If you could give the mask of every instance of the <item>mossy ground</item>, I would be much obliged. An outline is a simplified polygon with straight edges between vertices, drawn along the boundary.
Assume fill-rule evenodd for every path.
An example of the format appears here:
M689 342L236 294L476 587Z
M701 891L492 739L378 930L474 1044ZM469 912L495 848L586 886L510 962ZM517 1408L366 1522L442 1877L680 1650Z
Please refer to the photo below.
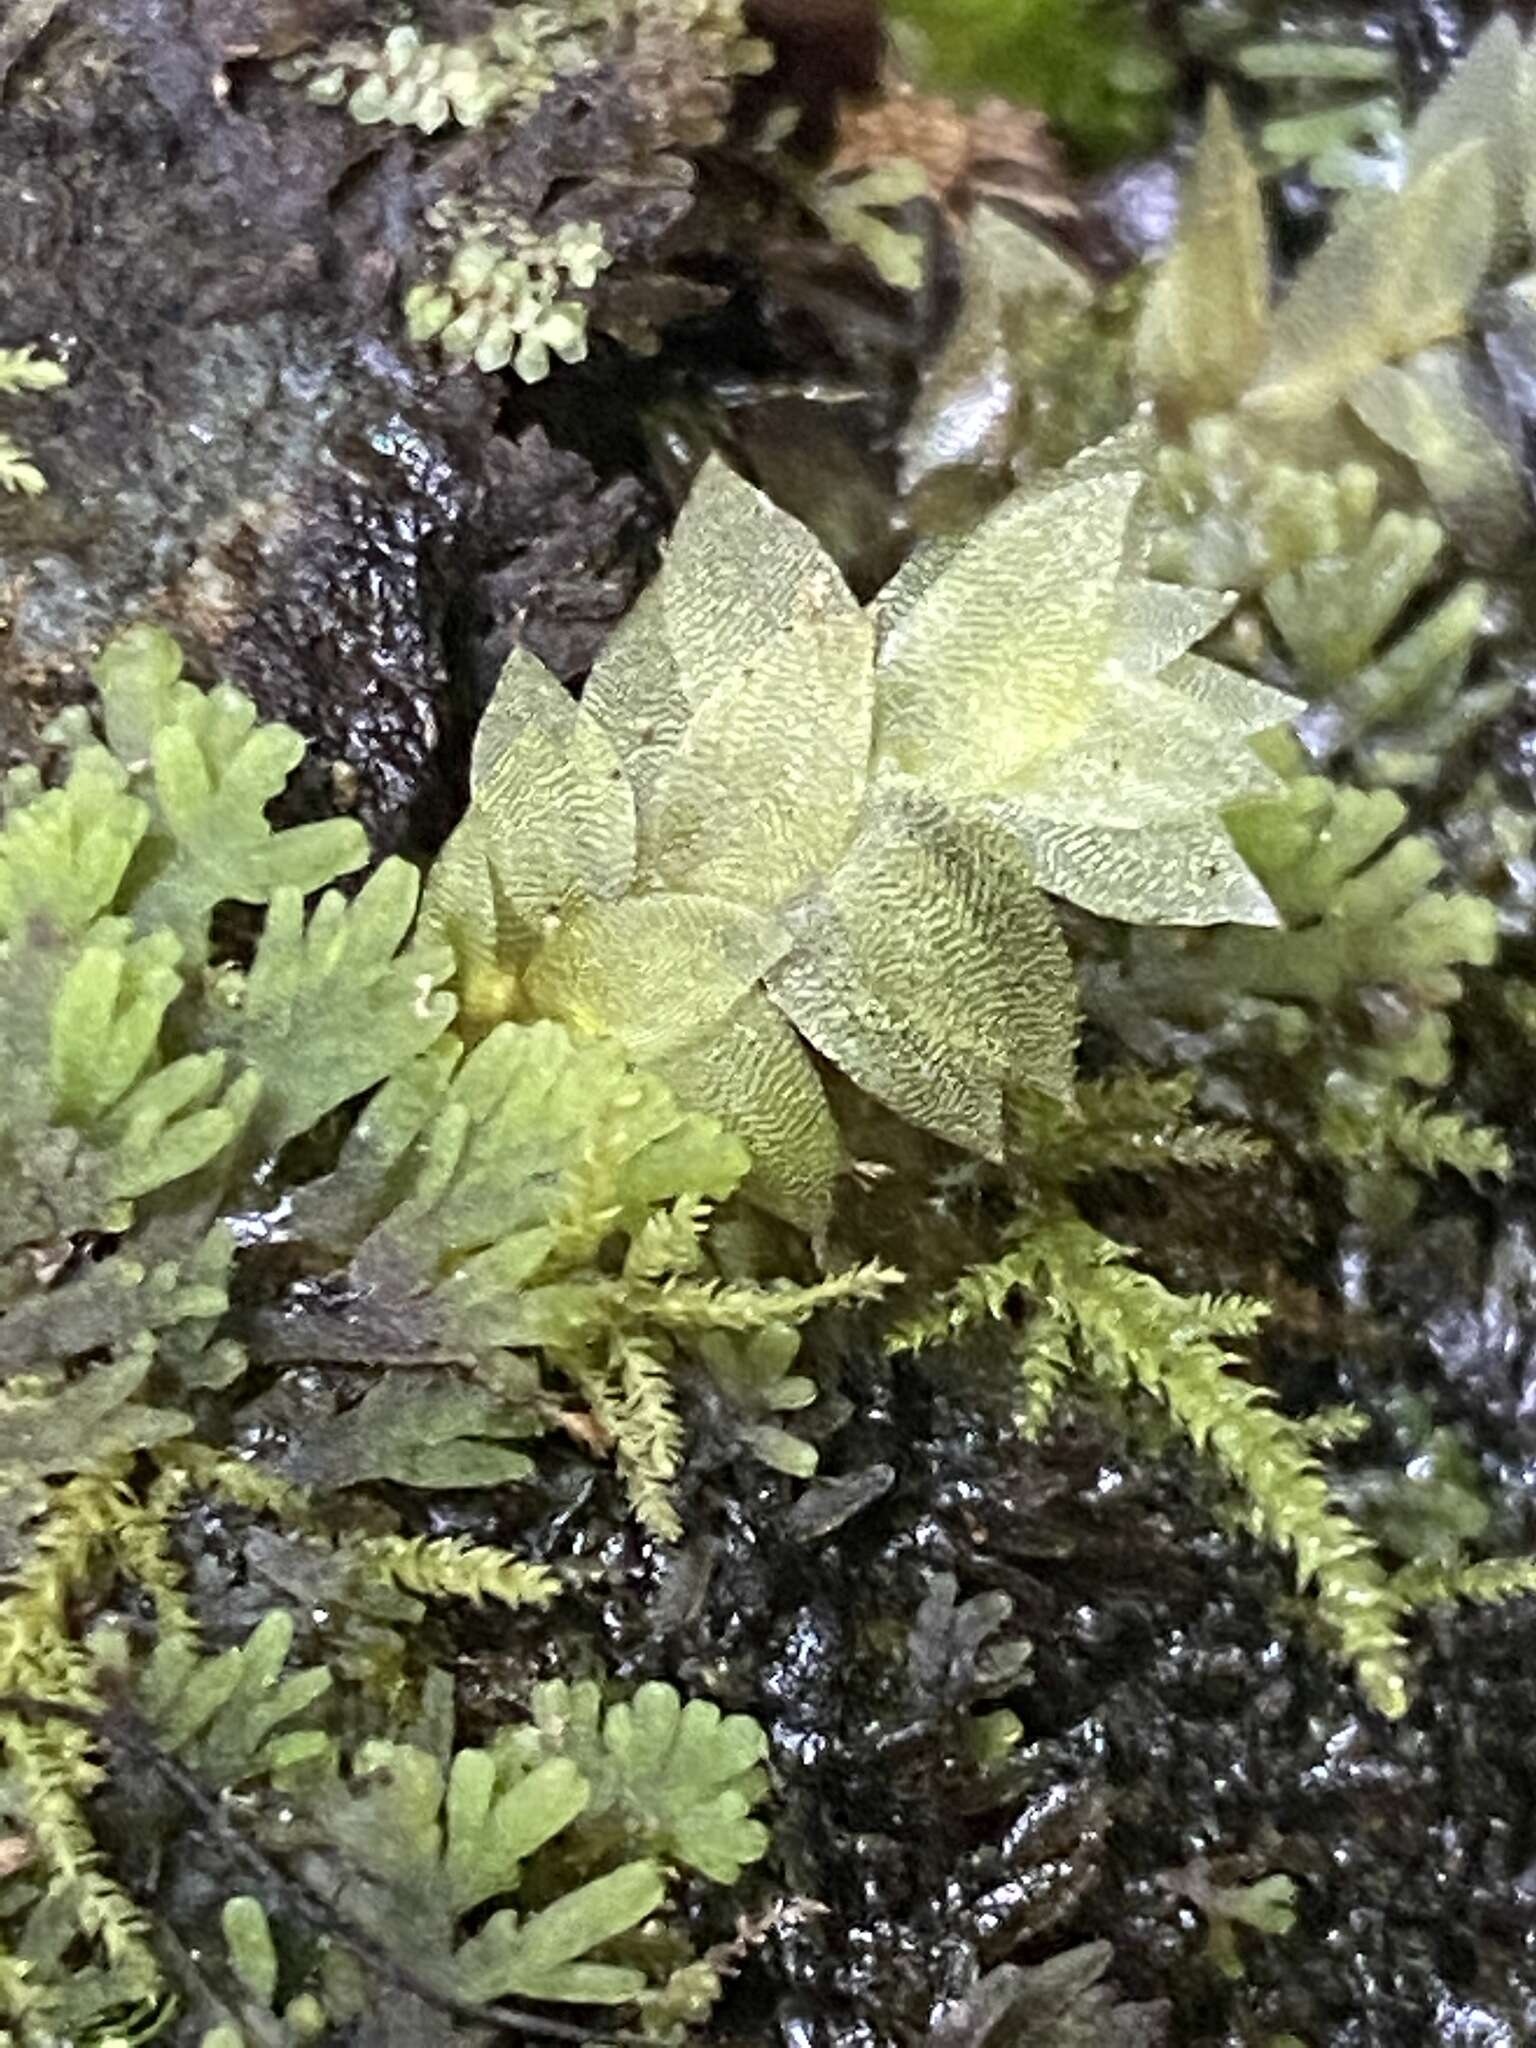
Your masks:
M1112 1943L1120 2042L1152 2040L1164 2000L1173 2044L1243 2048L1289 2032L1318 2048L1503 2048L1536 2037L1536 1805L1527 1753L1536 1620L1530 1605L1423 1622L1417 1705L1395 1729L1374 1718L1285 1605L1281 1570L1241 1537L1211 1532L1209 1503L1189 1465L1149 1462L1080 1420L1031 1448L1017 1440L1003 1393L855 1350L840 1366L812 1496L743 1459L703 1385L690 1396L696 1450L678 1500L689 1537L673 1549L636 1531L617 1483L572 1447L542 1455L538 1481L501 1497L399 1498L427 1534L462 1532L591 1568L588 1583L546 1613L435 1617L437 1651L457 1674L467 1727L554 1673L664 1678L764 1721L777 1793L774 1859L759 1876L763 1913L782 1895L816 1902L773 1923L747 1956L706 2037L719 2043L858 2048L925 2042L937 2007L999 1963L1034 1964L1088 1939ZM729 390L743 368L791 382L836 360L889 365L912 337L905 314L856 291L829 302L749 276L734 307L641 374L601 352L555 399L430 375L385 350L377 297L336 308L312 276L363 277L359 193L306 125L301 149L263 150L263 192L288 194L315 266L264 248L252 302L210 305L196 323L148 291L129 374L156 395L158 454L133 443L101 387L84 386L69 448L41 443L52 499L4 514L5 575L33 578L5 648L8 738L25 750L29 707L77 690L84 648L106 618L153 600L321 744L303 802L322 810L357 783L380 846L431 840L452 810L464 736L513 618L561 674L578 675L635 588L666 501L655 399L696 411L700 383ZM1182 1197L1158 1216L1135 1183L1112 1189L1102 1221L1140 1239L1171 1283L1276 1292L1273 1246L1284 1230L1279 1351L1298 1403L1350 1397L1377 1420L1370 1451L1413 1449L1403 1392L1427 1395L1479 1455L1506 1549L1528 1548L1536 1525L1528 1360L1536 1343L1536 1165L1522 1124L1530 1073L1492 984L1473 986L1478 1106L1513 1130L1516 1172L1499 1194L1439 1197L1393 1255L1368 1250L1328 1190L1300 1181ZM68 129L96 168L107 256L74 247L42 288L11 249L4 300L21 336L74 322L88 357L123 365L127 343L110 260L142 256L141 159L186 136L162 178L164 249L153 278L225 265L237 240L225 207L240 141L280 115L260 97L195 118L174 31L140 50L162 98L90 64L90 24L36 52L41 101L0 124L0 157L15 180ZM283 1583L283 1537L233 1511L190 1518L180 1534L198 1606L228 1631L254 1623ZM1284 1870L1299 1882L1299 1924L1288 1939L1244 1942L1245 1981L1220 1976L1180 1874L1203 1857L1230 1883ZM997 1695L934 1645L946 1576L959 1601L1004 1593L1032 1661ZM103 1794L102 1828L129 1876L181 1819L130 1767ZM1025 1732L1007 1783L976 1805L953 1758L976 1700L1013 1709ZM1483 746L1509 792L1529 784L1536 711L1527 688ZM847 469L873 557L888 545L876 461ZM962 2006L948 2048L1001 2048L1008 2031ZM1415 804L1469 865L1478 849L1444 830L1453 796L1431 788ZM384 2015L353 2024L352 2040L411 2048ZM691 1898L703 1942L731 1936L702 1886ZM1290 231L1302 241L1313 194L1289 181ZM1409 9L1397 31L1421 49L1428 19ZM193 1921L217 1901L190 1878L185 1903ZM292 1383L292 1427L304 1427L303 1375ZM750 441L752 407L725 416Z

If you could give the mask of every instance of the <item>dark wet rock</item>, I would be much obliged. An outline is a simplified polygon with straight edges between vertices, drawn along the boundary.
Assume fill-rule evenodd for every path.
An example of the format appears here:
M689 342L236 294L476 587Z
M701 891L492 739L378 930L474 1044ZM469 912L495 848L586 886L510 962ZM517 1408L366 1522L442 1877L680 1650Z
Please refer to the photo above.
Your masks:
M799 2048L917 2048L956 2011L987 2045L1013 2039L992 2017L1012 1978L1088 1942L1106 1941L1125 2043L1167 2041L1214 2048L1288 2031L1329 2048L1443 2048L1530 2037L1536 2010L1536 1789L1527 1761L1527 1674L1536 1656L1536 1614L1529 1605L1427 1623L1418 1705L1396 1728L1366 1713L1349 1681L1298 1626L1281 1565L1213 1525L1213 1505L1182 1462L1160 1467L1082 1419L1036 1450L1020 1444L999 1401L915 1369L850 1363L851 1416L831 1444L849 1472L893 1466L891 1488L813 1545L795 1542L786 1482L745 1461L701 1461L684 1481L685 1545L672 1551L635 1533L609 1474L547 1448L538 1482L431 1521L569 1560L571 1593L545 1616L489 1618L454 1628L463 1712L494 1721L534 1678L599 1656L621 1683L662 1675L764 1720L776 1792L775 1863L760 1875L762 1904L784 1891L819 1907L776 1926L731 1988L713 2039ZM1289 1938L1244 1936L1245 1981L1233 1986L1209 1962L1201 1913L1168 1879L1198 1856L1248 1882L1278 1872L1297 1880L1299 1921ZM1021 1746L990 1774L965 1761L969 1718L1001 1705L1023 1722Z
M495 401L469 382L451 388L402 362L387 345L389 284L402 237L402 162L386 153L353 177L353 136L290 94L250 115L174 0L85 14L39 48L0 125L0 185L13 197L0 222L0 335L37 342L69 367L69 387L17 416L51 488L43 499L0 507L0 565L12 626L0 653L5 743L12 754L29 750L37 725L59 699L82 694L85 662L114 624L149 610L183 634L191 652L250 689L266 714L288 716L316 743L300 800L306 807L353 806L386 847L401 842L436 746L447 678L436 645L443 584L431 554L469 501Z
M694 170L679 151L719 122L723 87L661 72L617 80L595 73L551 96L507 141L477 135L445 160L307 100L257 62L369 12L286 0L120 0L96 9L70 9L16 57L0 141L0 343L35 342L69 369L67 388L7 404L7 420L49 479L45 497L0 501L0 747L12 759L32 754L52 711L87 694L87 664L114 625L149 612L181 635L195 664L248 688L265 715L289 718L313 745L289 811L354 809L380 852L435 843L459 798L465 738L508 647L523 638L564 677L579 675L631 598L653 547L659 503L634 476L646 460L630 397L595 369L567 374L566 417L592 442L609 444L600 470L533 423L543 402L510 380L459 373L402 344L396 300L428 199L467 179L561 218L592 217L596 192L613 246L636 262L616 265L614 319L641 339L700 300L685 279L668 296L659 249L692 204Z
M487 450L484 485L473 525L473 546L482 565L475 576L473 638L477 688L487 696L512 645L525 645L561 678L571 682L590 667L608 633L632 601L658 520L657 500L632 473L603 480L583 455L554 443L543 426L534 424L513 439L497 438Z

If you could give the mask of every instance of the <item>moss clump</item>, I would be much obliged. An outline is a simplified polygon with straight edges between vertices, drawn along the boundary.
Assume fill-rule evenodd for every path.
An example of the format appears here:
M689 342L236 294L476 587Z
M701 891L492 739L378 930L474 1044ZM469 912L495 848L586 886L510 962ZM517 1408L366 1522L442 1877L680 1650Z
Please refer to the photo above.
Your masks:
M938 85L955 93L999 92L1025 105L1042 108L1085 161L1099 164L1155 146L1165 130L1172 69L1160 56L1134 8L1088 0L900 0L892 12L915 29L919 67Z
M77 713L55 731L68 766L57 787L21 770L10 779L0 847L0 1010L13 1078L0 1135L6 1166L0 1233L0 1696L0 1808L28 1853L0 1891L10 1942L0 1999L24 2043L95 2039L111 2013L164 2006L166 1951L106 1859L88 1808L140 1737L111 1731L107 1702L125 1654L81 1625L113 1599L139 1600L156 1640L138 1706L196 1793L316 1762L318 1738L288 1728L332 1689L328 1670L283 1675L295 1624L279 1612L244 1647L205 1653L179 1547L188 1521L215 1507L273 1518L339 1621L337 1668L371 1692L380 1740L400 1747L392 1703L413 1681L400 1625L420 1622L427 1599L540 1605L556 1596L556 1574L489 1544L402 1529L400 1513L361 1491L370 1476L409 1489L496 1485L529 1465L506 1441L539 1435L561 1412L540 1377L560 1361L629 1472L637 1507L659 1526L676 1527L666 1495L680 1446L669 1368L688 1331L792 1331L823 1303L880 1290L875 1270L795 1290L724 1280L705 1257L707 1209L741 1182L745 1150L603 1042L578 1042L556 1024L505 1024L468 1051L452 1033L451 956L411 934L419 883L405 863L385 862L354 897L304 898L366 859L361 830L344 820L276 830L264 814L302 749L235 692L190 683L167 635L141 627L111 646L101 662L103 738ZM286 1460L244 1460L225 1447L247 1372L297 1359L365 1360L376 1375L367 1397ZM495 1958L448 1987L454 1997L556 1996L553 1921L504 1919ZM578 1888L556 1914L573 1958L651 1913L663 1895L657 1867L631 1870L623 1912ZM263 916L249 959L230 957L222 924L232 905ZM651 1980L627 1968L605 1981L625 2000ZM677 1761L672 1796L706 1792Z
M682 278L664 282L669 236L689 209L697 172L691 156L720 139L738 81L766 67L770 53L745 30L738 0L558 0L556 5L492 7L474 34L448 22L435 34L427 10L376 40L355 36L281 60L275 73L319 105L337 107L366 129L406 130L437 175L424 181L438 193L424 209L402 301L410 339L439 345L449 362L541 382L554 362L583 359L589 330L610 332L629 346L650 346L669 304L689 312L712 293ZM575 150L554 145L537 117L575 95L582 103L582 140Z

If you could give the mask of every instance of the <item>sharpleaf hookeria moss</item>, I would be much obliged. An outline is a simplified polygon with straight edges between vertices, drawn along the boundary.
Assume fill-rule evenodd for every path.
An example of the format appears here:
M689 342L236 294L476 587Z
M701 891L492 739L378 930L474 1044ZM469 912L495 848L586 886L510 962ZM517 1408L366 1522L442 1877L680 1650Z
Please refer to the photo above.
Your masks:
M919 553L872 607L861 607L813 537L719 461L705 469L681 518L663 569L597 664L580 706L527 654L510 662L476 739L470 811L433 870L424 925L454 948L463 1010L474 1029L506 1016L547 1016L616 1038L688 1100L725 1117L752 1151L754 1195L798 1223L827 1217L842 1147L811 1049L909 1120L989 1158L1003 1156L1008 1100L1024 1089L1069 1096L1077 1018L1070 960L1045 895L1058 894L1107 916L1195 925L1275 916L1233 845L1221 815L1236 799L1279 786L1249 742L1292 710L1281 694L1189 652L1223 617L1225 603L1152 583L1137 572L1128 521L1143 478L1110 450L1042 490L1011 498L963 544Z
M194 687L166 635L138 628L101 662L103 739L81 713L60 721L61 781L13 776L0 838L0 1014L9 1080L0 1126L0 2014L26 2048L101 2048L168 2027L179 1994L206 2048L290 2048L398 1998L421 2038L462 2039L509 1997L611 2003L673 2039L717 1994L716 1954L690 1950L670 1873L731 1886L768 1847L759 1727L654 1683L619 1701L585 1674L478 1701L461 1729L426 1601L538 1608L561 1593L562 1566L422 1525L438 1494L517 1487L556 1428L615 1458L653 1541L681 1533L684 1379L779 1472L807 1474L816 1446L780 1426L841 1371L832 1346L801 1360L799 1330L821 1308L880 1301L900 1277L867 1254L882 1191L921 1260L883 1341L935 1352L952 1385L1001 1352L1027 1435L1086 1400L1195 1452L1233 1519L1288 1554L1312 1614L1380 1710L1403 1709L1414 1610L1531 1590L1530 1559L1467 1559L1461 1541L1391 1571L1334 1495L1322 1460L1351 1418L1289 1416L1235 1351L1261 1332L1263 1302L1176 1293L1075 1200L1093 1174L1252 1169L1255 1134L1194 1121L1200 1076L1074 1075L1075 973L1049 899L1074 903L1125 1018L1159 1001L1243 1032L1262 1014L1326 1145L1373 1198L1400 1165L1498 1169L1498 1140L1411 1092L1445 1079L1460 970L1492 952L1491 912L1433 887L1439 858L1392 792L1301 772L1290 698L1196 651L1208 637L1340 714L1333 766L1406 787L1497 698L1464 689L1483 593L1463 584L1399 632L1452 534L1470 548L1510 503L1508 454L1479 410L1471 292L1529 257L1528 53L1499 27L1408 140L1404 189L1362 198L1276 305L1248 159L1217 111L1178 248L1154 289L1137 356L1161 417L1013 493L968 536L931 543L865 608L804 531L719 463L704 472L663 569L575 703L524 654L511 661L477 739L472 806L428 883L390 861L348 897L329 886L368 863L362 834L343 821L281 831L265 815L301 750L234 691ZM211 1618L201 1532L224 1521L274 1595L266 1620ZM138 1889L114 1796L136 1768L193 1827L157 1829L154 1869ZM1207 1911L1269 1925L1285 1903L1268 1884L1207 1894ZM1005 1706L962 1731L975 1762L999 1756L1021 1731ZM960 1186L967 1217L933 1249L911 1218ZM1393 1036L1355 1022L1375 988L1392 992ZM1422 259L1417 298L1387 275L1406 249ZM1095 388L1094 419L1122 388L1119 367ZM409 94L385 118L436 117ZM299 1900L333 1913L320 1939Z
M1213 100L1174 249L1154 279L1138 342L1138 369L1160 413L1151 560L1182 583L1241 585L1257 603L1246 624L1256 659L1269 639L1281 667L1318 706L1307 743L1341 782L1309 774L1303 754L1271 754L1290 779L1283 796L1247 803L1231 819L1238 843L1286 917L1284 932L1135 945L1137 965L1111 1007L1127 1018L1150 1002L1182 1020L1249 1022L1312 1079L1320 1144L1343 1168L1352 1206L1377 1220L1405 1217L1414 1202L1413 1175L1438 1165L1466 1172L1508 1170L1503 1140L1424 1100L1451 1076L1450 1005L1462 991L1461 969L1493 961L1497 921L1492 903L1434 888L1444 857L1428 838L1397 838L1407 806L1378 786L1417 787L1512 699L1513 678L1468 679L1490 608L1485 583L1444 577L1450 548L1496 572L1516 560L1533 535L1517 443L1489 362L1521 375L1536 201L1525 138L1536 93L1536 61L1508 17L1497 19L1401 142L1401 178L1348 196L1330 233L1284 288L1274 281L1257 171L1222 100Z

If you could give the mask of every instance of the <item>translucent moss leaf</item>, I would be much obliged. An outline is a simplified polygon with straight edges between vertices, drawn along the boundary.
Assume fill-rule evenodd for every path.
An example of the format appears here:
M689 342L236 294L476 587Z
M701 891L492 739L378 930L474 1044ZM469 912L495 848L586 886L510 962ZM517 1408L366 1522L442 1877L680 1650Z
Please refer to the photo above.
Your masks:
M1067 822L1118 828L1203 817L1212 821L1227 803L1278 787L1278 779L1249 744L1246 731L1230 729L1185 694L1167 689L1149 678L1111 677L1085 716L1078 735L1028 772L996 785L1011 810L1021 808Z
M717 458L705 463L681 512L661 569L613 636L593 670L581 701L616 746L636 795L642 851L648 865L654 858L652 796L694 713L714 689L775 658L776 643L799 624L835 638L838 624L845 629L845 646L855 637L858 607L831 558L809 532Z
M385 1373L356 1405L297 1439L283 1465L285 1475L305 1485L341 1488L381 1479L421 1488L476 1488L502 1485L528 1477L533 1461L506 1441L537 1433L542 1424L527 1410L470 1381L401 1372Z
M1332 232L1302 269L1275 318L1271 347L1245 404L1256 416L1273 421L1315 419L1347 395L1359 379L1379 367L1462 331L1473 295L1485 276L1493 241L1494 196L1485 147L1473 141L1435 158L1398 193L1362 192L1345 205Z
M1072 971L1064 943L1022 857L1007 838L982 824L950 817L910 796L882 806L827 889L796 915L796 948L769 976L769 992L804 1035L863 1087L915 1122L977 1151L1000 1151L1003 1084L1015 1079L1061 1095L1070 1090L1076 1014Z
M1501 258L1511 254L1525 230L1525 196L1530 171L1531 61L1513 15L1496 15L1420 112L1408 139L1407 166L1409 179L1472 143L1484 146L1490 181L1494 251Z
M872 622L845 602L795 622L716 686L695 712L656 790L652 867L663 886L715 895L769 910L833 868L851 839L868 780L874 698Z
M725 678L738 673L800 618L830 617L858 608L835 564L808 529L772 503L719 458L705 463L679 516L660 576L666 635L684 687L695 703Z
M482 792L493 777L508 747L530 729L557 743L566 740L577 722L578 702L562 684L528 649L514 646L504 663L476 730L471 756L471 794Z
M1191 654L1171 662L1157 677L1161 685L1178 691L1228 729L1250 737L1294 721L1300 709L1297 699L1226 666Z
M536 951L550 923L574 902L621 897L635 876L636 825L634 792L611 741L600 726L533 657L519 649L506 664L475 738L471 807L432 865L423 903L422 932L449 945L457 962L459 996L471 1029L484 1029L512 1006L516 978Z
M683 1703L674 1687L657 1681L641 1685L630 1700L603 1709L597 1685L553 1681L536 1687L531 1701L533 1727L503 1738L516 1754L568 1757L591 1788L590 1801L577 1826L578 1839L617 1824L629 1846L681 1863L725 1885L737 1882L744 1867L764 1856L769 1840L767 1828L749 1816L766 1794L766 1737L758 1722L745 1715L723 1715L714 1703L700 1699Z
M476 788L475 813L485 820L499 905L518 918L534 941L542 923L573 896L605 899L620 896L633 880L635 868L635 819L633 795L613 747L591 718L578 713L563 744L531 725L518 734L500 755L491 774Z
M180 675L180 653L171 637L155 627L135 627L109 645L96 666L108 743L129 772L131 788L150 805L151 820L131 884L129 910L141 930L171 930L197 959L206 949L208 917L221 902L265 903L282 886L308 893L365 864L367 843L356 821L331 819L277 831L264 814L304 754L300 735L280 724L258 724L254 704L240 692L221 686L205 693Z
M1129 673L1153 675L1184 655L1223 622L1233 607L1227 594L1126 577L1119 587L1112 640L1116 659Z
M1186 188L1173 247L1157 271L1137 336L1137 365L1147 386L1180 418L1224 410L1245 392L1265 355L1269 332L1269 257L1259 178L1223 94L1211 93L1205 127Z
M634 799L620 759L596 720L525 650L510 656L476 734L472 765L472 803L491 828L500 891L533 920L573 893L601 897L621 895L633 879L635 860Z
M835 907L823 899L806 908L805 942L769 977L768 992L812 1044L862 1088L910 1120L986 1157L1002 1156L1002 1099L999 1084L974 1061L934 1041L910 1018L869 988L852 937Z
M834 1181L842 1163L842 1143L820 1079L803 1043L760 990L753 990L710 1032L669 1054L665 1071L680 1101L720 1119L745 1145L753 1160L745 1191L762 1206L811 1232L822 1226L829 1214Z
M651 791L688 722L698 696L682 675L666 631L664 565L611 635L589 677L580 701L609 737L623 761L634 791L643 832Z
M1040 495L1018 493L991 515L885 634L879 661L876 739L879 758L940 792L967 794L1024 770L1079 730L1093 675L1108 650L1130 509L1140 487L1140 476L1118 474L1068 483Z
M787 947L788 936L766 915L710 895L660 893L580 906L560 921L528 969L526 995L535 1012L562 1020L581 1032L614 1035L642 1064L666 1054L722 1018Z
M445 949L407 945L420 888L417 871L404 861L386 861L350 902L332 891L321 898L306 924L299 892L286 888L276 891L247 977L227 984L230 1007L212 1016L210 1036L261 1077L261 1092L252 1125L264 1147L273 1153L342 1104L364 1093L427 1049L449 1027L455 999L440 988L452 969Z
M1039 888L1068 899L1099 916L1140 924L1161 923L1194 926L1234 924L1265 926L1279 922L1275 906L1221 824L1197 819L1176 819L1121 827L1054 818L1004 804L990 809L1023 848Z
M1523 472L1513 453L1499 395L1464 344L1444 344L1418 354L1401 366L1381 366L1353 390L1349 399L1355 412L1377 437L1414 463L1437 510L1476 559L1497 561L1528 542L1532 522Z

